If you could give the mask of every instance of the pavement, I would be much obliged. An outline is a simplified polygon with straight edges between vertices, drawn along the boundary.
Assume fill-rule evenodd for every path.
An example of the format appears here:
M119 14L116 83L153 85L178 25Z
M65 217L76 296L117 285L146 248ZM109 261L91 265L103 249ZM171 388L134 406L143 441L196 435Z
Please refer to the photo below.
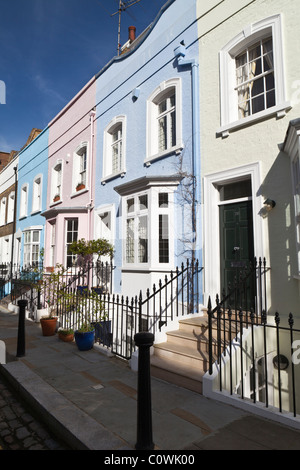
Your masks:
M73 450L97 450L112 451L111 456L124 452L136 455L137 429L137 372L132 371L128 362L111 355L105 350L95 346L90 351L79 351L75 343L65 343L56 336L43 337L40 324L26 319L25 355L17 358L18 315L0 306L0 339L6 343L6 364L0 365L0 376L9 382L52 432ZM260 417L242 409L207 398L201 395L156 378L151 377L152 427L154 452L158 453L162 451L198 454L199 450L300 450L300 430Z

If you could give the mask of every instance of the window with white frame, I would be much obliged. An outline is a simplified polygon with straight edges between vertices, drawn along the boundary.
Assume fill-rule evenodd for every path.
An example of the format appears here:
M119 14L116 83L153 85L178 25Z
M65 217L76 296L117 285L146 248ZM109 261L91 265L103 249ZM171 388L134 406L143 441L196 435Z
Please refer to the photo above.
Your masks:
M24 266L37 266L39 261L40 243L40 230L25 230L24 233L24 247L23 262Z
M122 176L126 172L125 163L126 139L126 120L125 116L117 116L109 123L104 132L103 166L103 176L102 181L116 176Z
M135 264L148 263L148 209L148 192L136 195L126 198L126 255L125 253L126 263Z
M42 195L42 177L40 176L35 177L35 178L33 182L33 188L32 207L32 211L33 213L41 211Z
M284 67L283 58L281 15L274 15L247 27L230 41L220 52L220 83L221 105L221 126L217 133L227 137L231 129L235 129L262 118L273 115L280 117L284 116L290 107L290 103L285 101Z
M71 219L67 219L66 222L66 267L69 268L73 266L77 258L77 255L72 254L70 250L70 245L74 242L78 240L78 218L73 218Z
M294 194L294 205L295 215L296 237L297 258L298 264L298 275L300 275L300 158L298 151L291 163L292 167L293 188Z
M152 93L147 102L147 141L146 158L145 163L149 162L182 148L181 123L181 93L180 78L174 78L164 82Z
M54 267L55 265L55 255L56 237L56 223L54 222L55 223L50 223L50 238L51 236L50 243L50 266Z
M4 197L1 199L0 206L0 224L1 226L5 224L6 218L6 197Z
M124 259L125 265L131 266L135 265L140 266L144 265L159 266L170 263L172 259L171 252L174 236L170 228L172 214L171 209L173 198L173 192L162 188L151 188L149 190L126 197L124 202L125 206L125 254Z
M259 41L250 47L246 48L243 52L236 57L236 89L238 97L238 115L239 119L249 116L269 108L275 106L276 102L275 89L273 52L272 36Z
M23 185L21 189L20 206L20 218L26 217L28 214L28 185L26 184L24 185Z
M16 193L12 192L9 194L8 201L7 218L7 223L12 223L14 220L14 208L15 198L15 194Z
M58 162L57 162L53 169L52 174L52 196L53 202L56 202L62 199L62 162L60 161Z
M81 191L87 188L88 182L87 174L88 170L88 146L87 142L83 142L77 149L74 154L73 165L73 192Z

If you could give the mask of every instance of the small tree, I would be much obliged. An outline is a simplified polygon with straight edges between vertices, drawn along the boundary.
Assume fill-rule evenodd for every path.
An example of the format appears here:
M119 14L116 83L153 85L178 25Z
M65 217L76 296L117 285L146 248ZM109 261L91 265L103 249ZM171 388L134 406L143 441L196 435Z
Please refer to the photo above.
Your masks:
M73 254L77 254L78 257L77 262L85 263L85 264L91 260L93 255L96 254L97 256L97 261L99 261L101 256L110 255L108 256L113 257L114 249L113 245L112 245L105 239L90 240L88 241L84 239L79 240L74 242L70 245L70 252Z
M97 271L97 283L98 285L101 278L101 269L100 260L101 256L110 256L111 259L114 253L114 249L113 245L108 242L109 241L105 239L89 240L81 239L70 244L70 252L77 255L77 265L87 270L89 264L93 259L93 255L97 255L96 265Z

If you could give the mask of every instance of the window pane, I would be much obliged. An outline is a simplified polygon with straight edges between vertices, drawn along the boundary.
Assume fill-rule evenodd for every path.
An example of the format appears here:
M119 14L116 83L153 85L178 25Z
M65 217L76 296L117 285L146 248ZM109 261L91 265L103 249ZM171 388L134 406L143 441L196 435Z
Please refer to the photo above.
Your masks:
M134 198L131 198L127 200L127 213L131 213L134 212L135 208L134 210Z
M147 194L145 195L139 196L139 208L140 210L144 210L148 208L148 198Z
M139 217L138 228L138 260L140 263L144 263L148 262L148 228L147 226L148 220L147 216L141 216L143 217Z
M126 262L129 263L134 263L134 219L130 218L131 219L127 219L126 241Z
M159 193L159 208L167 208L168 206L168 193Z
M166 149L167 147L167 117L165 116L159 120L159 150L162 151Z
M159 114L161 114L167 110L167 100L164 100L160 102L159 105Z
M33 242L38 242L39 240L39 231L33 231Z
M264 95L260 95L252 100L252 114L254 114L261 111L265 109Z
M175 111L171 113L171 131L170 129L171 135L171 146L175 146L176 144L176 116Z
M164 214L160 215L159 216L159 262L162 263L168 263L169 261L169 236L168 219L168 215Z

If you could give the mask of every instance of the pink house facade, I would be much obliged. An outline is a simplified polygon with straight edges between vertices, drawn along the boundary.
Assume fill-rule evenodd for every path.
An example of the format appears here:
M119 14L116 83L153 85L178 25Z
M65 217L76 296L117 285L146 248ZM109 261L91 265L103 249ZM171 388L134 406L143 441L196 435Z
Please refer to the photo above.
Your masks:
M87 239L93 238L93 219L94 185L93 179L95 160L95 128L96 124L94 108L95 104L95 80L93 77L56 117L49 124L49 155L48 176L47 209L43 214L46 219L46 228L45 232L47 248L44 261L46 267L53 267L60 264L66 267L72 267L74 259L69 250L69 246L72 242L82 238Z

